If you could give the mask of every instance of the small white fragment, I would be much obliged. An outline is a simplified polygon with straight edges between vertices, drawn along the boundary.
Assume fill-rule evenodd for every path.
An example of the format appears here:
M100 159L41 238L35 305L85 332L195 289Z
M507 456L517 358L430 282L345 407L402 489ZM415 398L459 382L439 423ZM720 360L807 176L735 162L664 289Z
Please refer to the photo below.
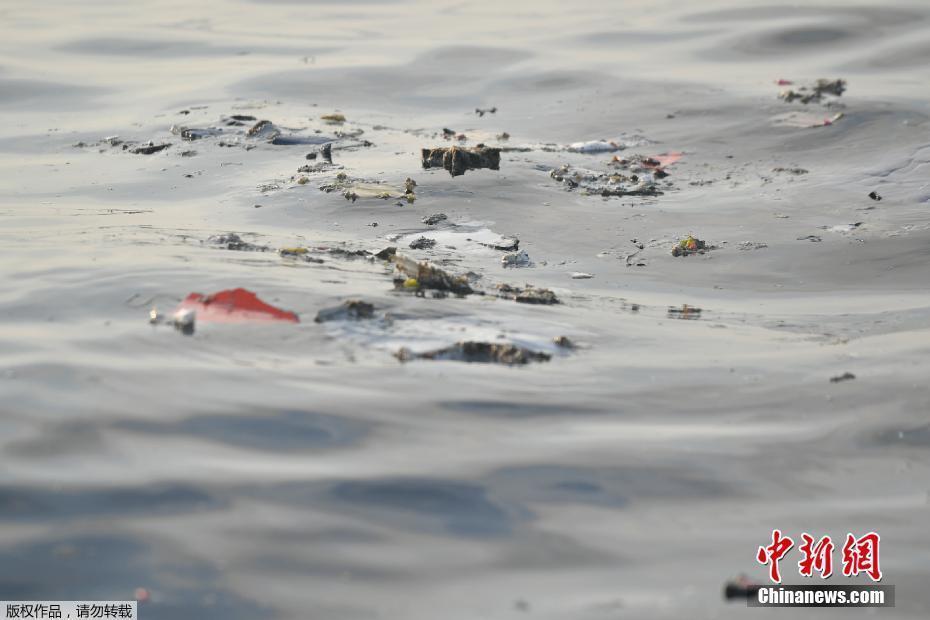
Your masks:
M172 323L175 328L176 329L186 335L193 334L195 328L196 312L192 309L180 309L172 316Z
M621 145L612 141L597 140L597 141L576 142L569 145L568 150L573 152L586 153L594 153L613 152L625 148Z
M594 275L589 273L583 272L575 272L571 274L571 279L590 279L594 277Z
M529 256L525 250L506 254L501 257L502 266L506 268L512 268L531 267L533 264Z

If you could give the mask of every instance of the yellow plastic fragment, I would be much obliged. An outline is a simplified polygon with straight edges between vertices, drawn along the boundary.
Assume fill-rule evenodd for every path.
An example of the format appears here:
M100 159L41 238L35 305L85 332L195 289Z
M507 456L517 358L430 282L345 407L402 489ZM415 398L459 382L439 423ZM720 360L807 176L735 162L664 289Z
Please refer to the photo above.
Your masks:
M404 282L403 286L406 288L414 288L418 287L419 284L416 278L409 278Z
M295 255L303 255L308 253L308 249L303 247L289 247L287 248L282 248L278 251L282 256Z
M320 116L322 120L333 123L343 123L346 121L346 117L340 113L332 113Z

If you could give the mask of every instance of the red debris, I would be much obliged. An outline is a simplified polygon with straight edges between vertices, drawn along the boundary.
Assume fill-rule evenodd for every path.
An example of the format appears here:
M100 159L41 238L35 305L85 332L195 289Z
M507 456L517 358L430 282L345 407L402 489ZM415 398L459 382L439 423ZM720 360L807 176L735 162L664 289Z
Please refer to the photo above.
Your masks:
M792 85L793 81L785 79L778 79L775 83L780 86Z
M191 293L181 303L175 311L188 310L195 310L197 322L237 323L250 322L288 322L299 323L299 318L295 313L279 309L260 300L254 292L240 288L221 291L207 296L197 293Z
M676 152L670 152L652 156L648 159L658 162L657 167L662 168L675 163L681 159L683 155L683 152Z

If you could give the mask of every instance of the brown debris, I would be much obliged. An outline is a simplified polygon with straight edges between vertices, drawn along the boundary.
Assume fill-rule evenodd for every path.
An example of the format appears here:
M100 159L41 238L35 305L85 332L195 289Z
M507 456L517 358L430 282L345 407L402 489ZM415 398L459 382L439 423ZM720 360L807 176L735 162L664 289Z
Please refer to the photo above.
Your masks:
M463 174L468 170L485 168L493 170L499 170L501 149L480 144L470 148L454 146L450 147L426 148L422 149L422 165L425 169L442 167L449 171L452 176L458 176Z
M445 271L430 265L426 262L418 262L396 254L393 259L399 271L408 278L395 280L395 285L399 288L410 288L418 290L429 289L447 291L464 296L475 292L470 286L466 277L462 276L454 276Z

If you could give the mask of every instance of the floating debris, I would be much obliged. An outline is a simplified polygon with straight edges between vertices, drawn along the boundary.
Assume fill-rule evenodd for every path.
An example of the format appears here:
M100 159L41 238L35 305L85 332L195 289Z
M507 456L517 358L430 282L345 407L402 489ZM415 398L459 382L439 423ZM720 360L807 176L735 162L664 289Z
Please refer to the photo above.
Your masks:
M220 291L206 296L199 293L191 293L183 300L176 310L176 317L183 311L196 312L197 320L204 322L237 323L250 322L286 322L299 323L299 318L295 313L279 309L260 300L254 292L241 288Z
M525 250L506 254L501 257L501 263L504 268L519 268L532 267L533 264L529 256Z
M395 286L402 288L428 289L449 291L458 295L466 295L474 293L466 277L462 276L454 276L436 267L431 266L426 262L417 262L408 258L395 254L393 259L399 271L406 277L395 281Z
M745 575L741 575L736 578L726 582L724 588L724 597L727 601L736 600L744 600L756 597L761 587L759 583L753 581Z
M391 261L396 254L398 248L391 246L382 250L375 254L375 257L382 260L386 260Z
M837 376L831 377L830 380L831 383L837 383L855 379L857 377L853 373L845 372L844 374Z
M339 113L332 113L328 114L325 114L320 117L322 120L330 124L341 124L346 122L346 118L343 114Z
M370 319L374 317L374 305L360 300L349 300L337 307L320 310L315 318L315 322L319 323L336 320L357 320Z
M670 174L664 169L678 161L683 157L683 152L670 152L652 156L634 155L627 157L616 156L608 163L613 167L636 173L651 173L657 178L664 178Z
M475 108L475 114L482 118L486 114L494 114L498 111L496 107L489 108Z
M594 277L594 275L589 273L583 272L575 272L571 274L571 279L590 279Z
M824 225L819 227L820 229L825 230L829 232L842 233L852 232L861 226L865 222L853 222L855 223L832 225L834 226L828 226Z
M161 151L170 147L171 143L156 144L149 142L148 144L137 147L131 150L131 153L135 154L150 155Z
M506 284L501 284L497 287L500 297L507 299L511 299L519 303L546 305L559 304L560 302L557 297L551 290L542 288L537 288L527 284L523 289Z
M351 178L346 173L340 172L333 181L319 185L319 189L327 193L338 191L348 200L354 202L360 199L375 198L385 200L395 199L399 198L404 199L409 203L413 203L416 198L413 190L416 185L411 179L407 179L402 187L377 181Z
M840 97L846 90L846 81L842 79L828 80L830 79L818 79L813 85L803 86L797 89L789 89L782 91L778 97L788 103L798 101L803 104L817 103L821 103L825 96Z
M220 235L214 235L207 238L206 242L225 247L225 249L237 251L258 251L262 252L269 251L270 247L255 244L245 241L238 235L234 233Z
M668 307L667 318L683 319L690 320L699 319L703 309L690 306L688 304L684 304L680 307L676 307L672 306Z
M877 193L876 191L873 191L868 194L868 197L875 201L880 201L882 200L882 196Z
M601 140L578 142L569 144L565 150L572 152L592 154L608 152L614 152L626 148L626 146L618 142Z
M844 117L844 113L840 112L835 114L831 117L825 117L815 114L794 111L789 113L777 114L771 118L774 125L779 126L806 128L816 128L830 126Z
M809 172L808 170L803 168L797 167L775 167L772 172L781 173L786 173L795 175L799 175L808 174Z
M477 241L481 245L495 250L507 252L513 252L518 250L520 241L515 237L501 237L500 240L487 242Z
M805 235L807 236L803 236L797 237L797 240L805 240L813 242L821 242L822 240L823 239L819 236L815 235Z
M756 250L767 248L769 246L763 242L744 241L739 243L739 249L743 251Z
M326 261L322 259L311 255L310 250L304 247L286 247L278 250L279 255L283 258L298 259L309 263L322 264Z
M416 353L406 348L401 349L394 355L403 362L420 359L451 361L460 361L472 363L494 363L508 365L525 365L531 362L542 362L551 360L551 355L544 352L539 352L511 344L464 341L451 346L428 352Z
M701 240L689 235L687 238L683 239L673 247L671 252L673 256L677 257L682 256L687 256L693 254L702 254L716 247L708 246L705 241Z
M247 131L246 136L252 138L259 138L272 139L278 136L280 132L272 122L268 120L260 120Z
M409 245L410 248L419 250L426 249L430 249L436 246L436 240L421 236L417 239L411 242Z
M234 114L230 116L230 119L237 121L257 121L256 117L249 115Z
M448 219L447 215L443 213L438 213L421 218L421 223L432 226L437 224Z
M565 349L576 349L576 344L566 336L562 335L563 336L558 336L553 339L553 343L558 346Z
M453 177L463 175L466 171L485 168L493 170L499 170L501 149L480 144L471 148L452 146L453 147L424 148L421 152L423 168L428 169L441 167L449 171Z
M580 189L585 195L598 195L606 197L615 196L655 196L663 194L657 187L654 175L650 173L627 175L611 172L600 172L572 167L568 163L559 168L550 171L550 177L557 181L570 191Z
M179 135L183 140L189 141L193 141L215 136L220 135L223 133L222 129L214 128L190 128L173 126L171 129L172 133Z
M172 317L171 323L175 329L185 335L191 335L195 332L196 314L195 310L188 308L183 308L176 311Z

